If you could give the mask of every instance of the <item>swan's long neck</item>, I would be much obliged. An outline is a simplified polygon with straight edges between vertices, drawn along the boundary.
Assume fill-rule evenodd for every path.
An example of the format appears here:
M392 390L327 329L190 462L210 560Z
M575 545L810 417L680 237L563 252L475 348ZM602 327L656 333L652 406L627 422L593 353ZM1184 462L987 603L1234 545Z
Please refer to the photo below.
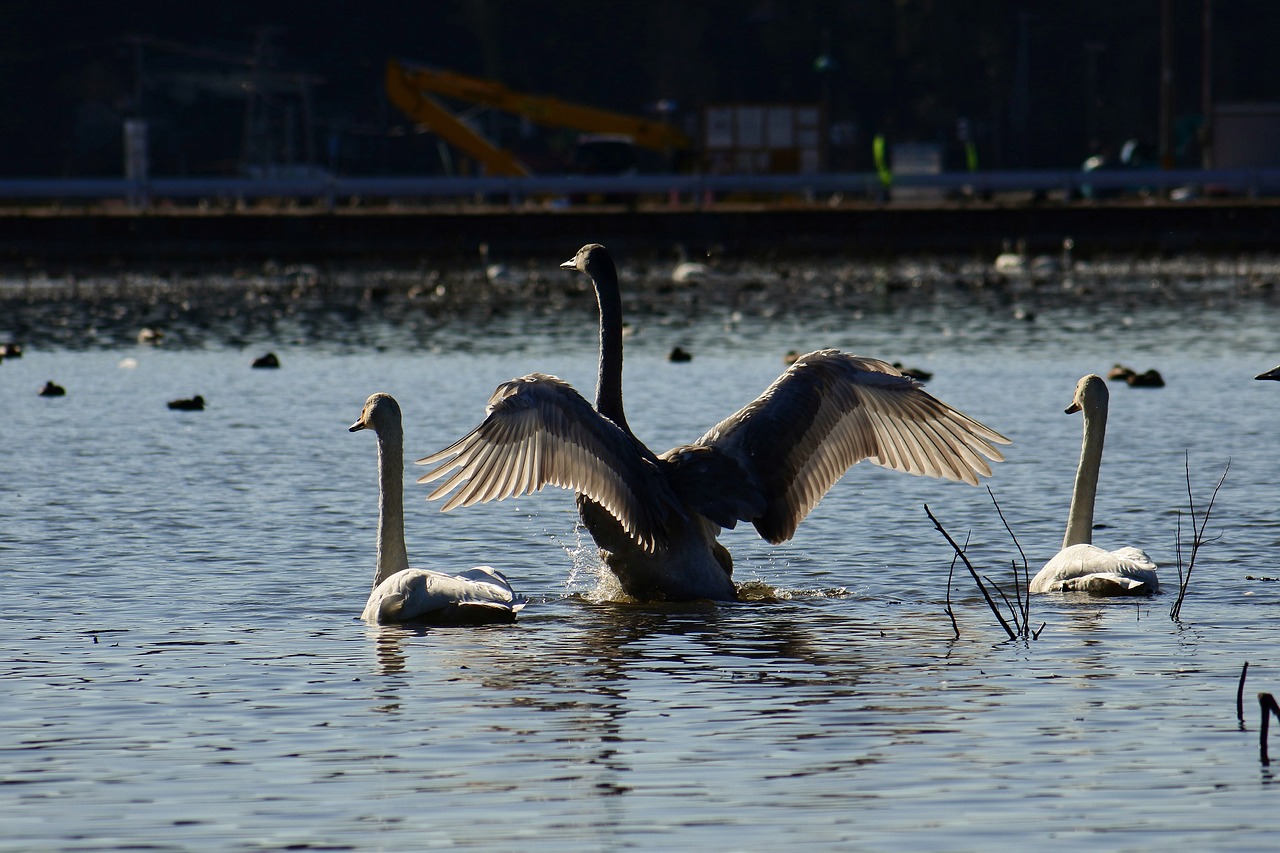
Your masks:
M630 434L623 407L622 389L623 329L621 298L615 270L609 269L592 277L597 296L600 316L599 362L596 395L596 409Z
M1084 425L1082 449L1076 475L1063 548L1078 544L1091 544L1095 500L1104 443L1108 404L1105 398L1083 406Z
M376 545L377 549L375 587L392 574L409 567L404 534L403 502L403 431L400 424L386 426L377 432L379 468L379 516Z

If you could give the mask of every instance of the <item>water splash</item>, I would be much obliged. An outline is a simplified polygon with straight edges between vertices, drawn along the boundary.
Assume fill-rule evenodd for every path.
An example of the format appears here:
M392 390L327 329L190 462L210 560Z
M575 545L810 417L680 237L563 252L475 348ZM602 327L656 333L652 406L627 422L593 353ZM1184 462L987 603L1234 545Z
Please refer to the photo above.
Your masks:
M605 570L600 561L598 549L584 525L579 521L574 525L572 544L553 535L553 539L570 559L570 570L564 585L567 594L579 594L590 600L617 600L623 594L614 577Z

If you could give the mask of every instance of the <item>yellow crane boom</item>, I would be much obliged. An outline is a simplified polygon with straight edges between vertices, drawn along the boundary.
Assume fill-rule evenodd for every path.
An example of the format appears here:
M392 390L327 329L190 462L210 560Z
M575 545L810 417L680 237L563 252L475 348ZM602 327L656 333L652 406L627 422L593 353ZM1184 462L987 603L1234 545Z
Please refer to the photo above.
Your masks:
M451 113L434 95L442 95L509 112L546 126L575 129L584 132L626 135L637 145L659 151L687 149L693 144L687 136L667 124L636 116L569 103L553 97L532 95L516 92L497 82L450 71L403 63L393 58L388 60L385 85L391 102L413 120L429 127L443 139L476 159L493 175L517 176L530 174L528 168L509 152L494 145Z

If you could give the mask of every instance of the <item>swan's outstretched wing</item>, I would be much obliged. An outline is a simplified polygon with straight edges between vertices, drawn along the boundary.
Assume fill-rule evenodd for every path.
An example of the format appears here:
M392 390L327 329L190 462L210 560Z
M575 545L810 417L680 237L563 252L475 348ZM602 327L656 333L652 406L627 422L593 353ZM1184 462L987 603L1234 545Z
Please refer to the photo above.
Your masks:
M990 461L1004 460L996 445L1010 442L1007 438L940 401L885 362L853 356L831 349L802 356L757 399L713 428L697 443L715 446L735 459L760 482L768 509L753 522L761 535L773 544L790 539L798 525L850 466L864 459L897 471L977 484L979 475L991 475Z
M567 383L550 375L533 374L501 384L489 400L485 420L460 440L438 452L418 460L418 464L442 463L417 480L424 483L447 477L427 498L438 499L457 489L441 510L536 492L549 484L571 489L592 499L615 517L635 540L651 551L669 513L682 511L654 461L642 454L631 437L598 412Z

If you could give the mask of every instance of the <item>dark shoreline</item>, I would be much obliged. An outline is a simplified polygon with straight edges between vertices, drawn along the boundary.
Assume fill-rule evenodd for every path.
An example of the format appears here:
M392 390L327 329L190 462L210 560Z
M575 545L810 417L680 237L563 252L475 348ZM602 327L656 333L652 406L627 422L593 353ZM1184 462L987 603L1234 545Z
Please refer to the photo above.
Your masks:
M713 247L727 255L758 260L809 257L885 260L912 255L994 257L1002 248L1021 242L1028 252L1057 252L1069 237L1078 256L1167 256L1185 253L1236 255L1271 252L1280 246L1280 200L1231 198L1180 202L1152 200L1021 203L963 202L771 206L722 204L703 209L684 207L529 209L489 207L226 209L173 208L141 211L76 208L0 209L0 269L58 273L83 269L206 269L267 262L324 264L342 267L443 268L476 264L482 242L503 260L561 260L586 241L604 242L624 257L669 257L678 244L698 255Z

